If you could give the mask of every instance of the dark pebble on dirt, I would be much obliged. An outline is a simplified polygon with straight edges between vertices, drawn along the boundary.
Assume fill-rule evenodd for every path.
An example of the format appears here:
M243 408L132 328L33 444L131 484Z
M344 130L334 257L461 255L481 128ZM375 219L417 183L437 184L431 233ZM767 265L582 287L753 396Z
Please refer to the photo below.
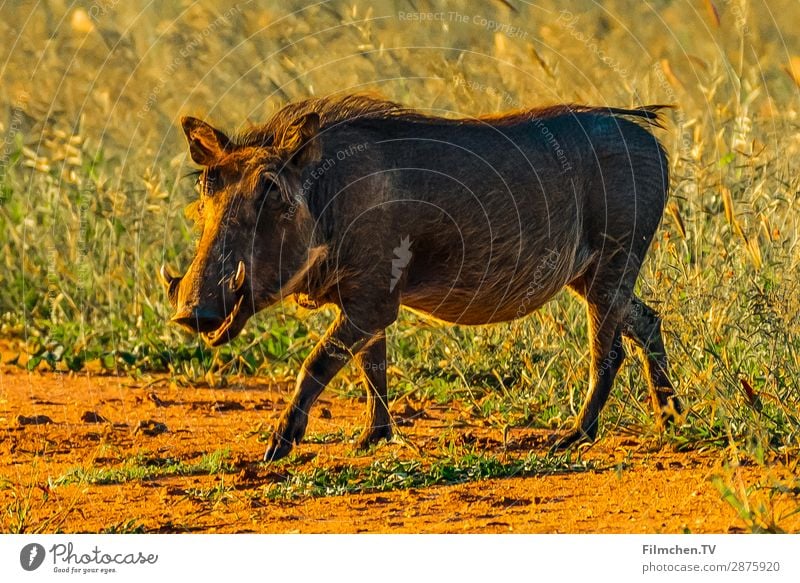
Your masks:
M252 463L243 467L242 467L238 475L238 479L245 482L249 482L254 480L258 478L258 473L259 469L258 464Z
M81 420L85 423L106 423L108 419L106 419L99 414L95 412L89 411L85 411L81 417Z
M54 423L52 419L45 415L41 415L27 416L20 415L16 418L20 426L33 425L42 425Z
M167 432L168 428L165 424L152 420L139 421L134 433L141 433L147 436L153 437Z
M153 402L156 407L166 407L170 405L170 403L159 398L159 396L154 392L150 392L147 396L149 400Z
M221 402L217 402L212 405L212 411L218 412L235 411L244 410L245 408L241 403L234 401L223 401Z

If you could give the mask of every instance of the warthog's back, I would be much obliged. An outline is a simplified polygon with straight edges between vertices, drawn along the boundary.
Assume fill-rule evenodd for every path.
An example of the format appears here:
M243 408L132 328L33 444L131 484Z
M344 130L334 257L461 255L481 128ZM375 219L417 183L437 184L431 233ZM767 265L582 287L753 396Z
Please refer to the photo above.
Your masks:
M451 322L478 324L514 319L536 309L584 271L591 261L614 240L627 239L634 230L651 237L663 210L667 179L664 153L655 138L638 124L603 110L519 115L514 118L459 121L424 117L365 119L330 127L322 135L324 155L316 173L312 170L312 206L330 238L336 240L339 264L374 271L376 285L385 285L388 292L397 289L403 305ZM659 181L660 188L636 188L641 183Z

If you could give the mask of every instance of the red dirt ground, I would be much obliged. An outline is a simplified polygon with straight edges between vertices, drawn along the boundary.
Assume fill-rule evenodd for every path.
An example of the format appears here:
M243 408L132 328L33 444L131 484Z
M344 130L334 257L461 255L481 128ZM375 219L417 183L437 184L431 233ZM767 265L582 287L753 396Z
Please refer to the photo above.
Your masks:
M7 366L0 373L0 529L53 532L96 532L110 528L142 528L147 532L220 532L319 533L392 532L430 533L453 532L612 533L740 532L750 530L710 481L718 475L737 489L791 478L798 464L723 464L731 456L719 450L676 453L644 439L610 434L582 454L584 460L594 460L600 469L581 473L505 478L385 492L273 501L262 495L284 472L366 465L377 459L420 459L429 461L443 438L481 444L487 454L521 457L529 445L543 442L541 431L511 429L505 450L498 430L471 423L468 414L429 403L412 404L426 413L404 423L403 435L421 451L392 442L366 454L353 454L351 440L339 438L328 444L303 443L293 461L272 468L248 463L259 460L264 447L258 436L274 422L290 391L289 384L268 386L251 379L223 388L181 388L158 376L151 382L124 377L34 373ZM113 485L69 484L52 486L52 481L76 466L111 469L138 454L197 462L204 454L229 448L233 462L242 468L239 474L176 476ZM349 437L364 421L361 401L326 395L311 415L309 434L331 434L341 430ZM800 531L800 514L788 515L800 506L796 489L770 498L769 507L784 530ZM164 423L169 431L153 436L136 428L141 421ZM19 417L48 416L52 423L21 426ZM107 422L93 423L87 412L100 414ZM221 497L201 496L218 485ZM545 456L546 448L533 446L535 452ZM405 404L394 403L393 411L404 410Z

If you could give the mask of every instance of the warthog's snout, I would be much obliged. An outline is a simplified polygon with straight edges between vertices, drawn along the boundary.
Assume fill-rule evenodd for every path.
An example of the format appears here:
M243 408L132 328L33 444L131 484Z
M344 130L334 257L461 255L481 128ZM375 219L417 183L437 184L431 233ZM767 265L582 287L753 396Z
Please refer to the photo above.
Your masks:
M202 306L196 306L192 307L185 307L179 311L172 317L170 321L180 325L188 330L193 332L206 333L216 330L221 327L225 319L213 310Z
M244 297L243 291L245 286L246 270L244 262L239 261L235 272L221 281L219 292L215 297L220 302L200 303L190 298L195 298L199 295L186 290L181 291L181 286L190 285L181 277L172 276L166 266L162 266L159 272L159 277L166 289L171 303L176 310L170 321L181 326L191 332L200 333L212 345L218 345L235 336L241 328L247 317L240 318Z

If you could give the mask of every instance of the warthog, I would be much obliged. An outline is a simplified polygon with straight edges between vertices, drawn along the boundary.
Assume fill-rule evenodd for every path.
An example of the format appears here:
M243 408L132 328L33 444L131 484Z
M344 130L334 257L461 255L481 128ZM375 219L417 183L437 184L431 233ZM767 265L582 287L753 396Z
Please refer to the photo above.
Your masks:
M202 167L198 220L202 230L193 261L184 277L174 277L163 266L160 274L176 312L172 321L201 334L212 347L233 340L253 314L291 295L308 307L333 304L339 315L304 362L293 395L268 443L265 460L281 459L304 437L310 408L337 372L353 358L363 373L367 394L367 424L357 443L360 448L392 436L392 423L387 404L386 333L402 305L444 321L468 326L510 321L533 312L566 286L587 303L591 362L588 394L573 428L557 442L562 446L596 438L599 417L624 354L621 336L628 337L644 351L650 391L659 422L672 420L682 410L669 379L658 314L634 294L634 284L664 208L668 190L668 165L664 149L646 127L659 124L659 106L625 109L564 105L490 117L452 119L430 116L372 96L354 95L301 101L287 106L265 124L234 138L191 116L181 120L193 161Z

